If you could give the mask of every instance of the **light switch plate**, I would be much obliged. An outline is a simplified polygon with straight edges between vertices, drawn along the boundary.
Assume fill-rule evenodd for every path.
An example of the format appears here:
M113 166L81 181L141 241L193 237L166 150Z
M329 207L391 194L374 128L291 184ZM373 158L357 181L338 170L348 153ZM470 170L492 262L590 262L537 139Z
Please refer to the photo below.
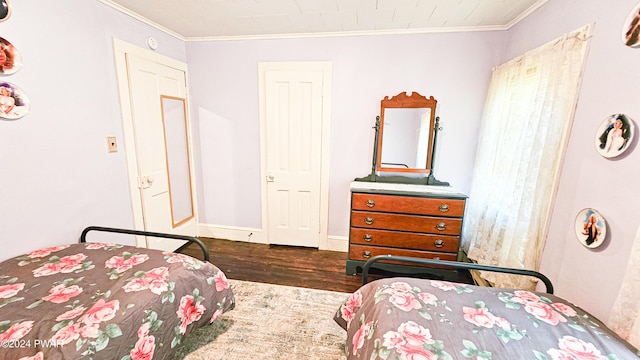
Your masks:
M108 148L108 152L117 152L117 146L116 137L114 136L108 136L107 138Z

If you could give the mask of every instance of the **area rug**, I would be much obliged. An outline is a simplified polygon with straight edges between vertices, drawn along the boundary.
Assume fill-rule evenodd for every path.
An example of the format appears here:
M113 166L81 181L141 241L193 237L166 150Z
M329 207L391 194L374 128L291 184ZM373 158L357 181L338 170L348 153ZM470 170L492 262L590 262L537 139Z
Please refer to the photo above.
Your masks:
M175 359L196 360L226 360L269 359L324 360L345 359L344 351L346 332L334 322L333 315L349 294L344 293L244 281L229 279L236 298L236 306L213 323L192 333L178 348Z

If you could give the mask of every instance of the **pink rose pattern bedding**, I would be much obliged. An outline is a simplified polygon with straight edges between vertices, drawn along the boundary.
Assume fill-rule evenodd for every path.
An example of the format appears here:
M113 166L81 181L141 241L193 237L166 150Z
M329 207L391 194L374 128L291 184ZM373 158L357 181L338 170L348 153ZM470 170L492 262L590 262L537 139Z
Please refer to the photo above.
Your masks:
M129 360L170 358L179 344L192 331L213 321L234 306L234 297L224 273L213 265L185 255L122 245L99 243L81 243L38 250L0 263L0 358L5 360L14 359L114 359Z
M389 278L368 283L352 294L342 305L334 316L334 320L347 331L347 359L394 359L410 360L427 359L522 360L526 359L543 360L574 360L583 359L596 360L637 359L636 350L612 332L601 322L582 310L553 295L543 293L484 287L433 280L402 278Z

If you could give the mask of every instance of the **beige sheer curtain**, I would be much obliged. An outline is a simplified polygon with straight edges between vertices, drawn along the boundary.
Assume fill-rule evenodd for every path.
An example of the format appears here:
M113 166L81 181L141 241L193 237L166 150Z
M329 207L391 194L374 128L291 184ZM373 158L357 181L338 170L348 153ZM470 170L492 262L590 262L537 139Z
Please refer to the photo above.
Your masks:
M495 68L493 72L484 113L473 178L463 232L463 244L469 258L483 264L537 270L543 247L551 205L556 191L558 175L572 121L580 87L584 60L590 35L590 26L588 25ZM531 279L483 272L483 277L498 286L531 289L536 286Z
M636 234L630 255L622 286L610 315L609 326L619 335L625 339L640 350L640 302L638 301L640 298L640 227Z

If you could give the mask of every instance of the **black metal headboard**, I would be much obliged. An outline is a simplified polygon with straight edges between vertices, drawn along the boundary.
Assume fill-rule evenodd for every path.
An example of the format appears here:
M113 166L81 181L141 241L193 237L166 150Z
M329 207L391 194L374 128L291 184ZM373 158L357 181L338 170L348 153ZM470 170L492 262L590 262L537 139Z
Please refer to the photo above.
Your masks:
M117 228L105 227L93 226L89 226L82 231L80 238L80 242L86 242L86 238L87 234L91 231L98 231L145 236L184 240L190 243L194 243L198 245L203 252L204 257L204 261L210 262L208 249L206 247L200 240L196 238L191 236L179 235L155 232Z
M499 267L472 263L429 259L412 257L408 257L388 255L379 255L370 259L363 265L362 280L363 285L368 282L369 270L374 263L382 261L394 261L405 262L429 265L434 265L459 269L487 271L511 274L527 276L531 276L541 280L545 285L547 294L553 294L554 290L552 283L546 276L538 272L530 270Z

